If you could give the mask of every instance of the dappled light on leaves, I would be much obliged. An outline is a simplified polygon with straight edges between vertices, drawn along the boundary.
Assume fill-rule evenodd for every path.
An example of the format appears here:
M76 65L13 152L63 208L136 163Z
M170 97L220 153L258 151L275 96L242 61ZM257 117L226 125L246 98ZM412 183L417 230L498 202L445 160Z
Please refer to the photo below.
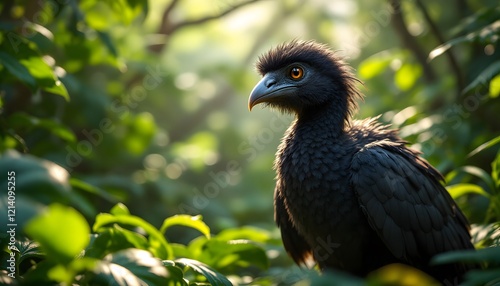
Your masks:
M398 285L403 286L426 285L440 285L440 283L425 273L419 270L406 265L400 264L391 264L381 268L371 273L369 276L370 281L382 285Z
M26 231L30 236L38 241L46 254L52 257L60 263L66 263L70 261L82 251L86 247L89 242L90 229L84 217L74 209L57 204L51 204L46 211L28 222L26 226Z

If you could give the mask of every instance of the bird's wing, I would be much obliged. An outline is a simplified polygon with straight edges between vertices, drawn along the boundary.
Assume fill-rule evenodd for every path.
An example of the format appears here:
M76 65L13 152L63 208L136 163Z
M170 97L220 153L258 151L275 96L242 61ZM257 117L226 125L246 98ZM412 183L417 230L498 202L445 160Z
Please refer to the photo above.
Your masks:
M311 249L309 245L302 236L301 236L293 225L285 205L284 199L279 190L275 190L275 197L274 201L275 205L275 220L277 224L280 229L283 243L285 249L288 253L298 265L302 264L306 264L308 259L313 256L311 254Z
M395 257L409 262L426 261L435 254L452 250L472 248L466 219L444 187L440 184L441 176L432 166L418 156L416 152L406 148L401 144L388 141L380 141L366 146L354 155L351 165L353 172L351 179L352 187L358 197L360 206L367 218L369 223Z

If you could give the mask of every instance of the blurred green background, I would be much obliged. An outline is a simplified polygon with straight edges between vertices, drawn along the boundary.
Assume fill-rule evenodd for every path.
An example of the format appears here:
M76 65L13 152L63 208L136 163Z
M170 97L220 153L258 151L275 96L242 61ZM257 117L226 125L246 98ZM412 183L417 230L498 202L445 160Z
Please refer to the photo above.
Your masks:
M380 120L400 129L401 134L447 177L449 185L462 184L461 193L455 197L472 223L485 225L496 221L492 200L483 195L468 194L493 191L499 186L483 178L496 170L492 165L498 150L493 139L499 135L500 93L499 1L460 0L443 2L423 0L406 1L292 0L275 1L191 0L150 1L133 0L107 1L88 0L10 1L0 3L0 151L6 156L34 156L57 164L68 170L69 178L51 175L67 182L67 190L49 193L43 199L44 182L24 180L19 173L16 180L34 193L28 200L18 199L27 210L26 220L48 203L58 201L75 206L91 223L97 213L108 210L121 201L136 215L158 227L166 217L176 214L201 214L213 233L242 226L254 226L268 230L279 240L279 233L273 222L274 156L277 146L292 117L267 109L256 108L250 113L247 108L247 97L259 78L253 66L259 55L277 44L294 39L314 40L327 44L344 57L365 85L359 87L366 96L356 117L362 118L382 115ZM167 232L170 241L188 242L194 236L188 229ZM475 148L489 141L477 154L470 154ZM290 261L281 253L282 264L291 265ZM66 195L65 191L78 194L74 197Z

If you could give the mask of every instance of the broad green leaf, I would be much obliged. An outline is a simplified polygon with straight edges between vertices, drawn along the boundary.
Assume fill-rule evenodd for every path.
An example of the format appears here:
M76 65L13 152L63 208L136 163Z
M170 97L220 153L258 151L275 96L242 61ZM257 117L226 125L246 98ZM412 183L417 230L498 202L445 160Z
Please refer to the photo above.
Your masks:
M129 285L168 285L168 281L169 274L167 270L163 265L162 261L152 256L148 251L136 249L128 249L107 255L97 266L94 271L95 275L89 285L118 285L122 286Z
M0 168L15 172L16 180L16 194L18 199L22 200L25 198L32 203L44 204L47 205L55 201L62 203L67 203L72 205L87 216L95 216L95 207L88 202L85 198L76 192L72 191L69 181L69 174L66 169L50 161L41 159L30 155L22 155L16 151L10 150L4 156L0 158ZM0 229L2 228L0 223Z
M14 76L34 89L36 86L36 82L33 76L29 72L27 68L23 65L16 59L10 55L0 50L0 63Z
M200 236L190 241L187 247L188 255L182 255L183 250L178 248L177 250L181 255L175 257L184 257L193 258L198 260L202 260L200 259L204 254L208 254L206 252L205 246L208 240L210 240L206 237L204 236Z
M105 255L125 249L130 248L134 248L147 250L149 246L149 242L143 235L133 231L125 229L116 224L112 225L112 226L105 228L97 234L95 238L89 246L86 251L86 256L98 258L102 257Z
M464 195L473 193L481 195L486 197L490 197L490 195L481 187L475 184L461 183L462 184L458 184L447 186L447 189L451 196L455 199Z
M110 211L111 214L116 216L119 215L130 215L130 212L128 208L122 203L117 203Z
M150 241L149 249L155 256L160 258L167 259L171 257L172 251L170 246L164 237L162 233L158 231L155 227L147 222L141 218L135 216L129 215L114 215L106 213L102 213L96 216L96 220L93 226L93 231L98 232L102 232L108 225L117 224L122 224L137 227L143 228L149 236L149 243Z
M405 62L397 72L396 71L395 78L395 83L398 88L404 91L406 91L413 87L416 81L421 77L422 73L422 69L420 65L415 65L406 63Z
M489 82L491 78L500 73L500 61L495 61L489 65L466 87L462 93L464 94L468 92L481 85L483 85L487 87L489 87Z
M44 90L51 93L62 96L63 97L67 100L69 100L69 95L67 90L63 83L60 80L56 80L54 84L48 87L44 87L43 90Z
M482 169L475 166L463 166L452 171L446 175L445 181L448 182L452 181L458 174L462 172L475 176L479 178L485 182L489 188L490 191L494 191L495 185L492 178L487 172Z
M483 269L479 270L479 269L469 271L465 276L467 280L460 284L464 286L487 285L497 285L500 280L500 269L497 267L493 267L490 269Z
M375 77L381 73L389 66L391 62L395 57L395 55L389 52L385 51L374 55L365 60L359 65L358 72L359 76L364 79L369 79Z
M19 254L20 259L16 262L19 264L23 261L27 259L44 257L45 255L40 247L39 243L36 242L31 240L24 240L22 241L16 241L16 246L19 251L20 256Z
M183 269L176 265L174 261L170 260L165 260L164 259L163 264L167 269L169 273L169 279L170 283L176 283L173 285L180 286L189 286L188 282L184 279L184 274Z
M179 225L189 227L197 230L201 232L205 237L210 238L210 228L202 220L202 216L200 215L195 216L183 215L175 215L164 220L164 221L160 229L160 233L165 233L168 228L174 225Z
M411 266L397 263L393 263L382 267L369 274L368 279L369 282L368 285L438 285L441 284L429 275L422 271Z
M496 98L500 96L500 75L496 75L490 82L489 86L490 96L492 98Z
M263 248L248 240L240 239L241 240L221 241L213 239L206 242L204 246L203 260L207 262L210 261L210 265L217 266L218 269L227 268L247 267L251 265L256 266L262 269L267 269L269 266L269 261Z
M232 283L223 275L217 271L205 264L201 262L190 259L183 258L175 260L175 264L181 265L181 267L189 267L194 271L206 277L206 278L211 285L224 286L232 286Z
M16 195L28 195L33 198L37 198L47 203L60 198L54 198L53 195L67 196L70 191L70 187L68 182L69 174L64 168L50 161L40 159L34 156L21 154L13 150L8 150L0 159L0 166L2 170L6 170L13 173L14 180L16 181Z
M56 204L49 206L46 212L34 218L26 225L25 230L27 234L40 244L40 246L44 251L49 259L52 259L61 263L66 263L74 259L86 247L89 242L90 229L84 217L78 212L72 208Z
M170 244L172 248L174 258L175 257L180 257L191 258L196 259L197 258L195 254L185 245L176 243L170 243ZM206 239L205 237L201 236L199 237Z
M488 247L483 249L473 250L466 250L456 251L440 254L436 256L431 260L431 264L443 264L457 262L480 263L488 262L500 263L500 247Z
M232 228L223 230L213 238L222 241L226 241L242 239L246 239L250 240L254 242L259 242L264 243L271 239L270 233L266 230L248 226L238 228Z
M480 152L491 147L496 145L496 144L500 143L500 136L498 136L482 144L476 148L467 155L467 157L471 157Z
M38 88L63 96L66 100L70 100L66 89L58 79L53 70L42 58L35 43L30 41L25 38L15 34L16 43L14 43L7 41L0 42L0 48L3 50L0 54L0 60L12 74L22 81L26 83L34 90ZM24 67L26 69L21 69L20 65ZM25 70L27 70L28 76Z

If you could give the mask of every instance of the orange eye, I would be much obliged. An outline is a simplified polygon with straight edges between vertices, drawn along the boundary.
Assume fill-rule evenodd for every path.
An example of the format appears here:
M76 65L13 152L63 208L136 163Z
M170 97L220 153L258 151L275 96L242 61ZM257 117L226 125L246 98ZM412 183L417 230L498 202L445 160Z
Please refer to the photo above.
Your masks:
M297 80L303 77L304 73L303 69L299 67L293 67L290 71L290 77L295 80Z

